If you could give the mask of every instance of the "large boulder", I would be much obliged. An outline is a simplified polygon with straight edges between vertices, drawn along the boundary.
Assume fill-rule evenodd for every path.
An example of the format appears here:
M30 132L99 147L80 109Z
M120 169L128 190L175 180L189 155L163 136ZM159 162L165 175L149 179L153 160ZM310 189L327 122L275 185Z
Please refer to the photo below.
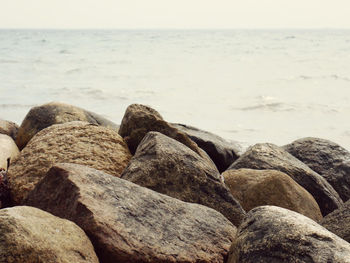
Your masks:
M9 173L9 181L13 199L17 204L21 204L23 200L27 195L44 176L54 163L65 162L80 164L89 166L109 173L119 177L131 158L131 155L126 144L117 132L107 128L83 122L70 122L63 124L53 125L43 130L36 134L22 151L18 159L10 166Z
M4 134L9 136L14 140L16 140L16 138L18 131L19 126L15 123L13 122L0 119L0 134Z
M228 168L231 169L247 168L264 170L267 169L277 170L285 173L309 192L314 197L320 208L323 216L324 216L336 209L340 207L343 203L337 192L333 188L324 178L312 170L302 162L281 148L273 144L267 143L260 143L262 144L257 144L251 147L236 161Z
M226 185L228 186L234 198L236 198L247 212L256 207L266 205L273 205L289 209L302 214L316 221L320 221L322 219L322 215L319 206L311 194L298 184L286 174L275 170L260 170L246 169L242 168L237 170L228 170L223 173Z
M0 134L0 169L2 169L7 170L8 166L19 154L19 150L13 139L9 136L4 134Z
M320 224L324 227L338 236L349 242L350 242L350 200L344 204L344 206L336 210L324 217Z
M344 148L337 144L328 140L317 138L308 137L297 140L283 147L285 150L307 165L316 172L326 179L338 193L344 202L350 198L350 152Z
M283 208L272 206L263 206L255 208L248 213L247 217L238 230L236 238L231 247L228 263L248 263L265 262L284 263L288 262L293 263L315 262L320 263L335 262L350 263L350 244L324 228L312 220L298 213Z
M210 166L204 159L184 145L175 140L157 132L149 132L140 143L134 156L120 177L163 194L188 202L201 204L212 208L220 212L228 218L234 225L238 226L245 215L245 212L237 201L232 196L229 189L224 184L218 171Z
M117 262L203 262L225 262L229 248L235 236L236 229L223 215L212 209L196 204L185 203L177 199L166 196L127 181L87 167L73 164L61 164L53 166L48 174L29 195L27 204L35 206L50 212L57 216L71 220L78 224L89 236L102 263Z
M202 149L206 152L213 161L217 167L220 173L226 170L234 161L238 159L242 152L242 147L236 142L230 142L214 134L188 125L180 124L171 124L176 128L181 131L187 134L191 140L192 140Z
M31 263L35 262L42 263L85 263L99 263L93 247L89 239L81 228L74 223L64 219L59 218L37 208L26 206L19 206L11 208L0 209L0 262L23 263Z
M116 130L119 126L95 113L85 110L81 108L66 104L57 102L52 102L50 103L46 104L32 108L25 117L18 131L16 142L20 150L22 150L34 135L40 131L52 125L56 124L60 124L73 121L79 121L90 122L88 123L99 125Z
M119 133L124 139L128 145L130 150L132 154L134 154L139 144L147 133L151 131L156 131L161 133L180 142L185 145L205 159L214 166L216 167L212 160L209 157L202 149L183 132L180 131L164 120L160 114L155 110L150 107L144 105L138 104L132 104L127 108L123 118L119 129Z

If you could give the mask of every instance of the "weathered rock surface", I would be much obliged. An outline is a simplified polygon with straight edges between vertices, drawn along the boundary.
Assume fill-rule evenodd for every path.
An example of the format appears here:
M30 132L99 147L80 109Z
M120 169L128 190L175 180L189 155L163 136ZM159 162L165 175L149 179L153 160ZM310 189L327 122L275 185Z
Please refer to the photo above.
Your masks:
M336 210L329 214L325 217L323 219L320 223L322 226L326 228L333 233L347 241L350 242L350 200L344 204L344 206Z
M284 146L283 148L288 152L304 163L327 180L339 194L343 201L347 201L350 197L350 152L344 148L337 144L328 140L317 138L308 137L297 140L290 144Z
M247 212L256 207L266 205L272 205L285 208L302 214L318 222L322 219L322 215L319 206L311 194L298 184L286 174L275 170L260 170L246 169L233 170L228 170L223 173L226 185L228 186L232 194L240 203Z
M233 243L230 252L228 263L243 263L274 262L313 263L322 263L335 262L350 263L350 244L324 228L312 220L300 214L286 209L273 206L263 206L255 208L248 213L247 217L238 230L236 239Z
M10 166L9 173L9 180L12 196L16 204L20 204L27 195L44 176L54 163L62 162L66 162L86 165L109 173L119 177L131 158L131 155L126 144L117 132L107 128L83 122L71 122L63 124L53 125L43 130L36 134L22 151L18 159Z
M180 142L185 145L205 159L214 166L216 167L214 163L204 151L198 147L198 145L193 141L184 133L180 131L171 125L167 122L163 120L162 116L155 110L147 106L139 104L132 104L127 108L123 118L119 129L119 133L124 139L128 145L130 150L132 154L134 154L139 144L145 135L150 131L156 131L161 133Z
M4 134L0 134L0 169L2 169L7 170L8 164L8 160L9 158L11 163L19 154L19 150L17 146L13 140L10 136Z
M213 161L217 167L220 173L224 171L236 160L237 160L242 153L242 147L238 143L226 141L226 140L212 133L205 131L199 129L191 126L180 124L172 124L174 127L188 135L190 139L194 141L198 146L206 152Z
M245 212L237 201L232 196L229 189L224 184L220 175L217 170L213 168L201 157L184 145L175 140L157 132L149 132L140 143L134 156L120 177L163 194L188 202L201 204L212 208L220 212L228 218L234 225L238 226L245 215Z
M16 138L18 131L19 126L16 123L0 119L0 134L4 134L9 136L14 140L16 140Z
M1 168L0 169L0 208L3 208L8 207L12 205L11 196L9 186L8 187L7 171Z
M90 241L82 229L72 222L59 218L37 208L25 206L19 206L0 210L0 262L23 263L31 263L35 262L42 263L68 263L99 262L96 255L93 247Z
M324 178L309 168L309 167L281 148L273 144L267 143L263 143L261 144L257 144L251 147L236 161L228 168L231 169L247 168L264 170L267 169L277 170L285 173L309 192L315 199L319 206L323 216L324 216L336 209L340 207L343 203L337 192L333 188Z
M60 164L52 167L48 174L29 195L27 203L50 212L58 216L72 220L82 228L90 238L100 261L104 263L109 262L224 262L227 258L227 254L236 232L236 228L222 215L214 210L200 205L187 203L158 193L130 182L87 167L73 164Z
M18 131L16 142L20 150L22 150L34 135L38 132L52 125L56 124L60 124L73 121L82 121L98 125L117 130L118 126L112 122L95 113L85 110L81 108L66 104L57 102L53 102L46 104L32 108L25 117Z

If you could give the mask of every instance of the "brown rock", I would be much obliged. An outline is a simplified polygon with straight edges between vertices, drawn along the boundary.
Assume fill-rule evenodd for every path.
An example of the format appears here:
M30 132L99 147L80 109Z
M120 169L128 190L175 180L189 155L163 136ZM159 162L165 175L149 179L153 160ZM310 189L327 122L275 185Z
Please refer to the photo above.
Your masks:
M9 159L11 163L19 154L19 150L17 146L13 140L10 136L4 134L0 134L0 169L2 169L7 170L9 162Z
M131 158L131 155L126 144L116 131L100 126L94 125L84 122L71 122L63 124L54 125L47 128L36 134L22 151L19 157L11 166L9 170L9 181L13 199L19 205L27 195L44 176L54 163L63 162L82 164L104 171L119 177Z
M350 200L349 200L340 208L336 210L324 217L322 221L320 223L322 226L326 228L333 233L342 238L348 242L350 242Z
M312 220L298 213L282 208L274 206L263 206L252 209L248 214L246 218L239 228L237 234L236 238L231 247L228 263L256 263L260 262L287 263L326 263L331 262L350 263L350 244L324 228Z
M212 208L220 212L224 215L237 227L245 215L245 212L237 201L232 196L229 190L222 181L222 178L216 169L212 168L204 159L184 145L175 140L157 132L149 132L140 143L134 156L127 167L122 174L121 178L125 179L163 194L188 202L201 204Z
M205 159L215 167L216 167L212 160L209 157L203 150L199 148L197 144L188 137L185 133L180 131L167 122L163 120L162 116L155 110L147 106L139 104L132 104L127 108L123 118L119 129L119 133L124 139L128 145L131 152L133 155L135 153L136 149L143 138L148 132L152 131L156 131L161 133L180 142L185 145Z
M70 105L57 102L53 102L36 107L33 107L28 113L19 128L17 137L16 142L20 150L22 150L33 136L38 132L52 125L56 124L60 124L73 121L82 121L98 125L117 130L118 126L112 122L95 113L87 111L78 107Z
M236 228L222 215L214 210L200 205L187 203L158 193L127 181L84 166L69 164L60 164L53 167L45 177L30 194L27 203L48 211L58 216L69 219L77 223L89 236L102 263L117 262L184 262L224 262L227 257L228 250L236 232Z
M251 147L237 160L228 168L230 169L248 168L262 170L269 169L281 171L288 175L295 181L304 188L314 197L320 208L322 215L324 216L336 209L342 206L343 203L338 194L328 182L321 176L312 170L302 162L281 148L273 144L267 143L260 143Z
M240 203L247 212L256 207L266 205L272 205L282 207L302 214L318 222L323 218L317 203L311 194L293 180L286 174L275 170L264 170L240 169L238 170L228 170L223 173L226 185L228 186L232 194Z
M82 229L72 222L59 218L37 208L25 206L19 206L11 208L0 209L0 262L23 263L31 263L35 262L40 263L68 263L99 262L94 251L92 244Z
M0 119L0 134L4 134L9 136L14 140L16 140L16 137L18 132L18 128L19 128L17 124L13 122L8 121Z
M297 140L283 147L287 151L323 177L332 185L344 202L350 199L350 152L334 142L328 140L317 138L309 137Z

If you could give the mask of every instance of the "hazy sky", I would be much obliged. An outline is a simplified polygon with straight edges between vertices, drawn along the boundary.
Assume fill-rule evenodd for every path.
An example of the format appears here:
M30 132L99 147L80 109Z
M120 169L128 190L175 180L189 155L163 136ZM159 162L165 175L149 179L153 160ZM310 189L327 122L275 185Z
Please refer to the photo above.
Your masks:
M0 28L350 28L350 0L224 0L89 0L0 0Z

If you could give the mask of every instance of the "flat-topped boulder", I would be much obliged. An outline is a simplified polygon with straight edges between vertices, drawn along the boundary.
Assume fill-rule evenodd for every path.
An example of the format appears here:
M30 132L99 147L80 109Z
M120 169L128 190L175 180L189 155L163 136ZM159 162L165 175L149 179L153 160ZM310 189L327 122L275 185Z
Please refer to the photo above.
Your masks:
M338 193L344 202L350 198L350 152L339 145L331 141L319 138L307 137L295 141L290 144L284 146L282 148L304 163L327 180Z
M36 208L27 206L18 206L10 208L2 209L0 211L0 262L23 263L43 262L48 263L97 263L99 262L91 242L82 229L72 222L55 216L51 214Z
M256 170L243 168L236 170L228 170L223 173L225 183L229 188L232 194L247 212L256 207L267 205L272 205L285 208L302 214L318 222L322 219L322 215L319 206L311 194L298 184L289 176L282 172L274 170Z
M191 126L182 124L171 124L176 128L181 131L187 134L191 140L192 140L202 149L206 152L213 161L217 167L220 173L224 171L236 160L237 160L242 153L242 147L236 142L228 141L214 134Z
M82 121L98 125L117 130L118 126L112 122L97 114L72 105L62 103L58 102L51 102L43 105L31 108L27 115L25 117L18 131L16 142L20 150L22 150L34 135L40 131L52 125L56 124L60 124L73 121Z
M66 162L86 165L109 173L115 176L119 177L131 158L131 155L125 142L117 132L102 126L95 125L84 122L70 122L68 123L53 125L41 131L34 136L23 150L18 158L11 165L9 171L9 180L12 196L16 204L21 204L27 195L44 176L53 164L61 162Z
M18 131L19 126L16 123L9 121L1 119L0 120L0 134L4 134L9 136L14 140L16 140L16 138Z
M8 166L14 159L18 157L19 154L19 150L13 139L9 136L4 134L0 134L0 169L2 169L7 170Z
M326 228L333 233L342 238L348 242L350 242L350 200L349 200L340 208L336 210L324 217L322 221L320 223L322 226Z
M169 197L127 181L88 167L74 164L59 164L52 167L45 177L30 194L26 203L50 212L57 216L71 220L81 227L90 238L101 263L118 262L213 262L225 262L227 258L227 253L236 233L236 228L219 212L201 205L188 203Z
M253 209L248 213L246 218L238 229L237 236L231 247L228 263L245 263L268 262L280 263L293 262L313 262L322 263L333 262L350 263L350 244L318 224L314 221L298 213L282 208L274 206L262 206Z
M311 194L315 199L319 206L323 216L342 206L343 202L336 191L333 188L324 178L312 170L305 164L281 148L273 144L267 143L260 143L251 147L237 160L228 168L231 169L250 168L253 169L264 170L269 169L281 171L288 175Z
M124 139L128 145L130 150L133 155L143 138L148 132L153 131L159 132L182 143L205 159L214 166L216 167L212 160L209 157L202 149L183 132L174 127L163 119L161 115L155 110L148 106L140 104L131 104L126 110L124 115L119 129L119 133Z
M122 174L121 178L125 179L163 194L188 202L201 204L212 208L220 212L224 215L237 227L245 215L245 213L238 201L234 199L229 190L224 184L218 171L208 164L209 163L183 144L158 132L149 132L140 143L135 154Z

